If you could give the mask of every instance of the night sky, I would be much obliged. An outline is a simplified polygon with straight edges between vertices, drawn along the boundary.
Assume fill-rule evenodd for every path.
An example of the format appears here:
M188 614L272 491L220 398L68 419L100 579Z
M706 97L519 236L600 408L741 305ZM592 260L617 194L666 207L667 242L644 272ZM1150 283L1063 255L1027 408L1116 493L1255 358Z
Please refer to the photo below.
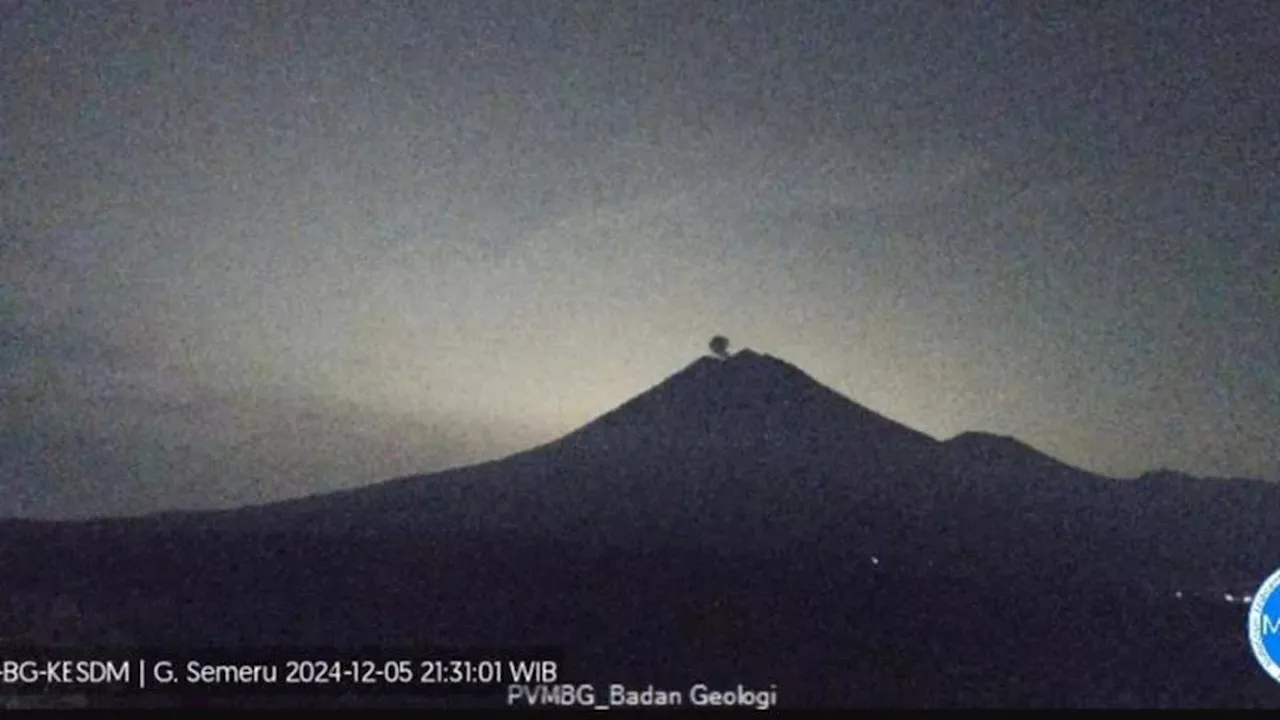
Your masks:
M862 404L941 439L969 429L1012 435L1083 468L1125 477L1163 466L1199 474L1280 478L1280 2L1215 2L565 2L514 0L68 2L0 0L0 515L70 516L256 503L502 456L563 434L653 385L699 356L714 333L787 360Z

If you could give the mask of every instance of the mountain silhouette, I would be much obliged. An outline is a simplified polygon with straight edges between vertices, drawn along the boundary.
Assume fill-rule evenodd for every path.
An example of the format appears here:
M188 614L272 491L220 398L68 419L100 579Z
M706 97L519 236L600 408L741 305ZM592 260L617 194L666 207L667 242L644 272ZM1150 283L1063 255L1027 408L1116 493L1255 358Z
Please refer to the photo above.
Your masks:
M701 358L647 391L562 438L500 461L427 476L403 478L364 488L229 513L250 525L290 523L316 531L341 533L396 528L438 533L507 532L514 537L549 536L605 543L632 543L641 539L702 544L723 540L729 547L743 548L742 534L750 530L751 542L790 542L865 513L852 504L907 491L921 476L909 473L938 452L936 440L875 413L834 392L786 362L745 348L727 359Z
M700 359L564 437L492 462L256 507L74 523L11 522L0 526L0 564L9 587L26 597L72 597L139 642L203 644L555 644L571 656L567 671L594 682L776 684L784 706L1280 705L1280 695L1250 663L1239 607L1176 599L1175 592L1220 585L1223 578L1260 579L1280 564L1280 491L1269 483L1197 479L1161 471L1133 480L1107 478L1070 466L1013 438L971 431L940 442L844 397L783 360L747 349Z

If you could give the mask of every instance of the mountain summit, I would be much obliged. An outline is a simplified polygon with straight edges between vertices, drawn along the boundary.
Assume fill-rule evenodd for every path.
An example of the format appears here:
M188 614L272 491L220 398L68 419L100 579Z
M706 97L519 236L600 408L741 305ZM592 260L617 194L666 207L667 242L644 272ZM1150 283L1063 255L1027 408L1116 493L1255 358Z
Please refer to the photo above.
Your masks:
M728 357L702 357L656 386L561 439L558 443L593 450L631 448L637 450L698 450L794 447L809 452L843 446L846 450L884 448L923 450L936 444L932 438L886 418L843 397L784 360L746 348Z

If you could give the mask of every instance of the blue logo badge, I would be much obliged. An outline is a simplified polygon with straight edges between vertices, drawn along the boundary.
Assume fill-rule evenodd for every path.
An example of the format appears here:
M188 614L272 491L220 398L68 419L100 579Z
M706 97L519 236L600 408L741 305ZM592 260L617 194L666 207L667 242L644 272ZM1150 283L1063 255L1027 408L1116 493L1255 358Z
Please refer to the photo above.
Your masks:
M1248 618L1248 637L1255 656L1262 667L1273 679L1280 683L1280 569L1263 583L1253 598Z

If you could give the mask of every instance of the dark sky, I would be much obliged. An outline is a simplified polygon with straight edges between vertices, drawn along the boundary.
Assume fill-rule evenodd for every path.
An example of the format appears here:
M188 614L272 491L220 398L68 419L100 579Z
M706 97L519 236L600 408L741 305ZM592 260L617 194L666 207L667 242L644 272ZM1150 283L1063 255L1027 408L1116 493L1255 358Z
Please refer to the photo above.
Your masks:
M0 0L0 403L0 514L79 515L259 502L499 456L560 435L653 385L700 354L713 333L785 359L863 404L941 439L969 429L1014 435L1069 462L1117 476L1165 466L1201 474L1280 477L1280 3L1260 2L664 2L440 1L108 2Z

